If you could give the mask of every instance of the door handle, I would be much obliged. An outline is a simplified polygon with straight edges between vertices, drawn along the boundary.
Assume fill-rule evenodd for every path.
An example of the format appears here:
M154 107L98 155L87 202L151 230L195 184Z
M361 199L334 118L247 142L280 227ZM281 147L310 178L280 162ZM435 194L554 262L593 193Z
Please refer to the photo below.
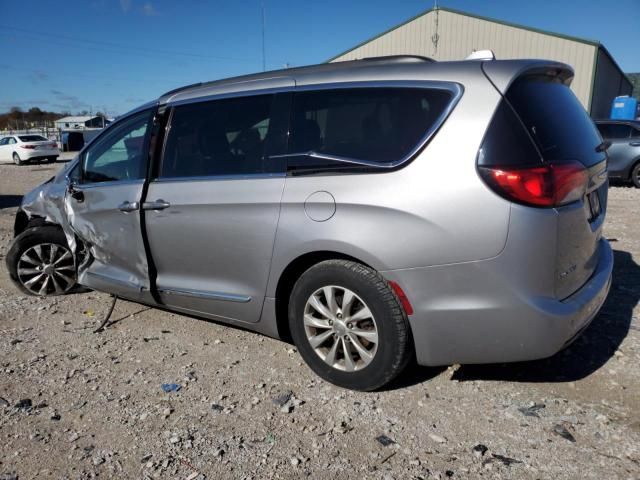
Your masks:
M142 209L145 210L162 210L167 208L170 207L170 203L163 200L162 199L158 199L158 200L150 202L144 202L142 205Z
M636 147L640 146L640 141L633 141L635 142L630 142L629 145L632 146Z
M118 206L119 210L126 213L129 212L135 211L139 209L139 203L137 202L132 202L126 201L122 203Z

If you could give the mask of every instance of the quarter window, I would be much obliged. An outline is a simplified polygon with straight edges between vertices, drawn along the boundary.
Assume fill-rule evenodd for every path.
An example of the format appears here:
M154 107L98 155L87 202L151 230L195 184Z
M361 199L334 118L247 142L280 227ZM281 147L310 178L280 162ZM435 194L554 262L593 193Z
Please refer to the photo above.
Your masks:
M322 90L295 94L291 141L289 150L292 154L309 152L387 164L401 160L410 154L436 123L451 101L452 92L442 89L408 88L355 88L351 89Z
M160 178L169 178L253 174L267 172L269 168L265 156L265 147L271 135L271 113L274 95L259 95L247 97L225 99L177 106L173 112L160 173Z
M88 183L141 179L145 177L146 160L145 155L145 139L152 117L149 111L145 111L120 122L109 129L102 138L98 139L84 154L83 162L82 181Z

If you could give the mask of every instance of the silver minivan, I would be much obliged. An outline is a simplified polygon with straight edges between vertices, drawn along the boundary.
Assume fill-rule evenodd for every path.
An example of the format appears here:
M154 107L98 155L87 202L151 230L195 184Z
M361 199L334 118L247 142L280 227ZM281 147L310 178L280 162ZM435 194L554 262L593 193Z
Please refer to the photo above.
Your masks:
M523 361L551 356L572 341L598 313L610 287L613 257L602 230L607 204L607 148L587 114L569 88L574 72L565 64L535 60L437 62L403 55L284 70L189 86L170 92L118 119L96 138L59 174L27 195L16 217L14 242L6 260L12 279L25 294L52 295L69 292L77 284L133 301L235 325L294 342L305 361L321 378L348 388L373 391L389 382L414 358L421 365Z

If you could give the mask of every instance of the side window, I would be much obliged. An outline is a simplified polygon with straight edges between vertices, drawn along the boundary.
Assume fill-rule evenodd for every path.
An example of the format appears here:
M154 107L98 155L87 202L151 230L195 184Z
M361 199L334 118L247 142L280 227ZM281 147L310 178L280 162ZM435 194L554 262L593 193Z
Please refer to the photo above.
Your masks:
M145 177L146 159L144 153L145 139L152 117L150 111L146 111L134 115L109 129L103 136L84 153L82 161L82 183L89 183L140 179Z
M416 147L445 110L452 99L452 93L446 90L419 88L356 88L350 89L323 90L297 93L294 99L292 130L289 153L312 152L354 159L385 163L400 161Z
M0 146L6 145L8 140L9 139L5 137L5 138L0 139Z
M8 144L10 145L15 144L17 143L16 139L12 137L9 137L7 143Z
M271 135L271 114L274 95L261 95L248 97L233 98L196 103L174 107L159 177L166 178L212 176L262 173L268 171L264 153L266 144Z

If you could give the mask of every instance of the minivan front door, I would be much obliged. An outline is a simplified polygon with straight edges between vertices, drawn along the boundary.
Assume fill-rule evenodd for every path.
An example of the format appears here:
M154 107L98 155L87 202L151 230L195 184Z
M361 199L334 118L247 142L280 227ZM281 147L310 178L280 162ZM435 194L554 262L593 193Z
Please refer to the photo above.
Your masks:
M150 128L154 112L147 110L132 115L116 123L84 151L80 160L81 166L80 181L76 184L70 184L65 201L69 224L74 233L81 239L87 248L88 260L79 266L78 276L80 284L100 291L104 291L137 301L152 301L149 286L147 261L142 236L139 207L145 179Z
M157 179L151 181L143 208L151 253L157 274L156 283L161 299L167 306L217 319L250 322L259 321L266 289L285 178L279 160L269 159L268 155L285 152L289 96L284 93L220 99L174 106Z

